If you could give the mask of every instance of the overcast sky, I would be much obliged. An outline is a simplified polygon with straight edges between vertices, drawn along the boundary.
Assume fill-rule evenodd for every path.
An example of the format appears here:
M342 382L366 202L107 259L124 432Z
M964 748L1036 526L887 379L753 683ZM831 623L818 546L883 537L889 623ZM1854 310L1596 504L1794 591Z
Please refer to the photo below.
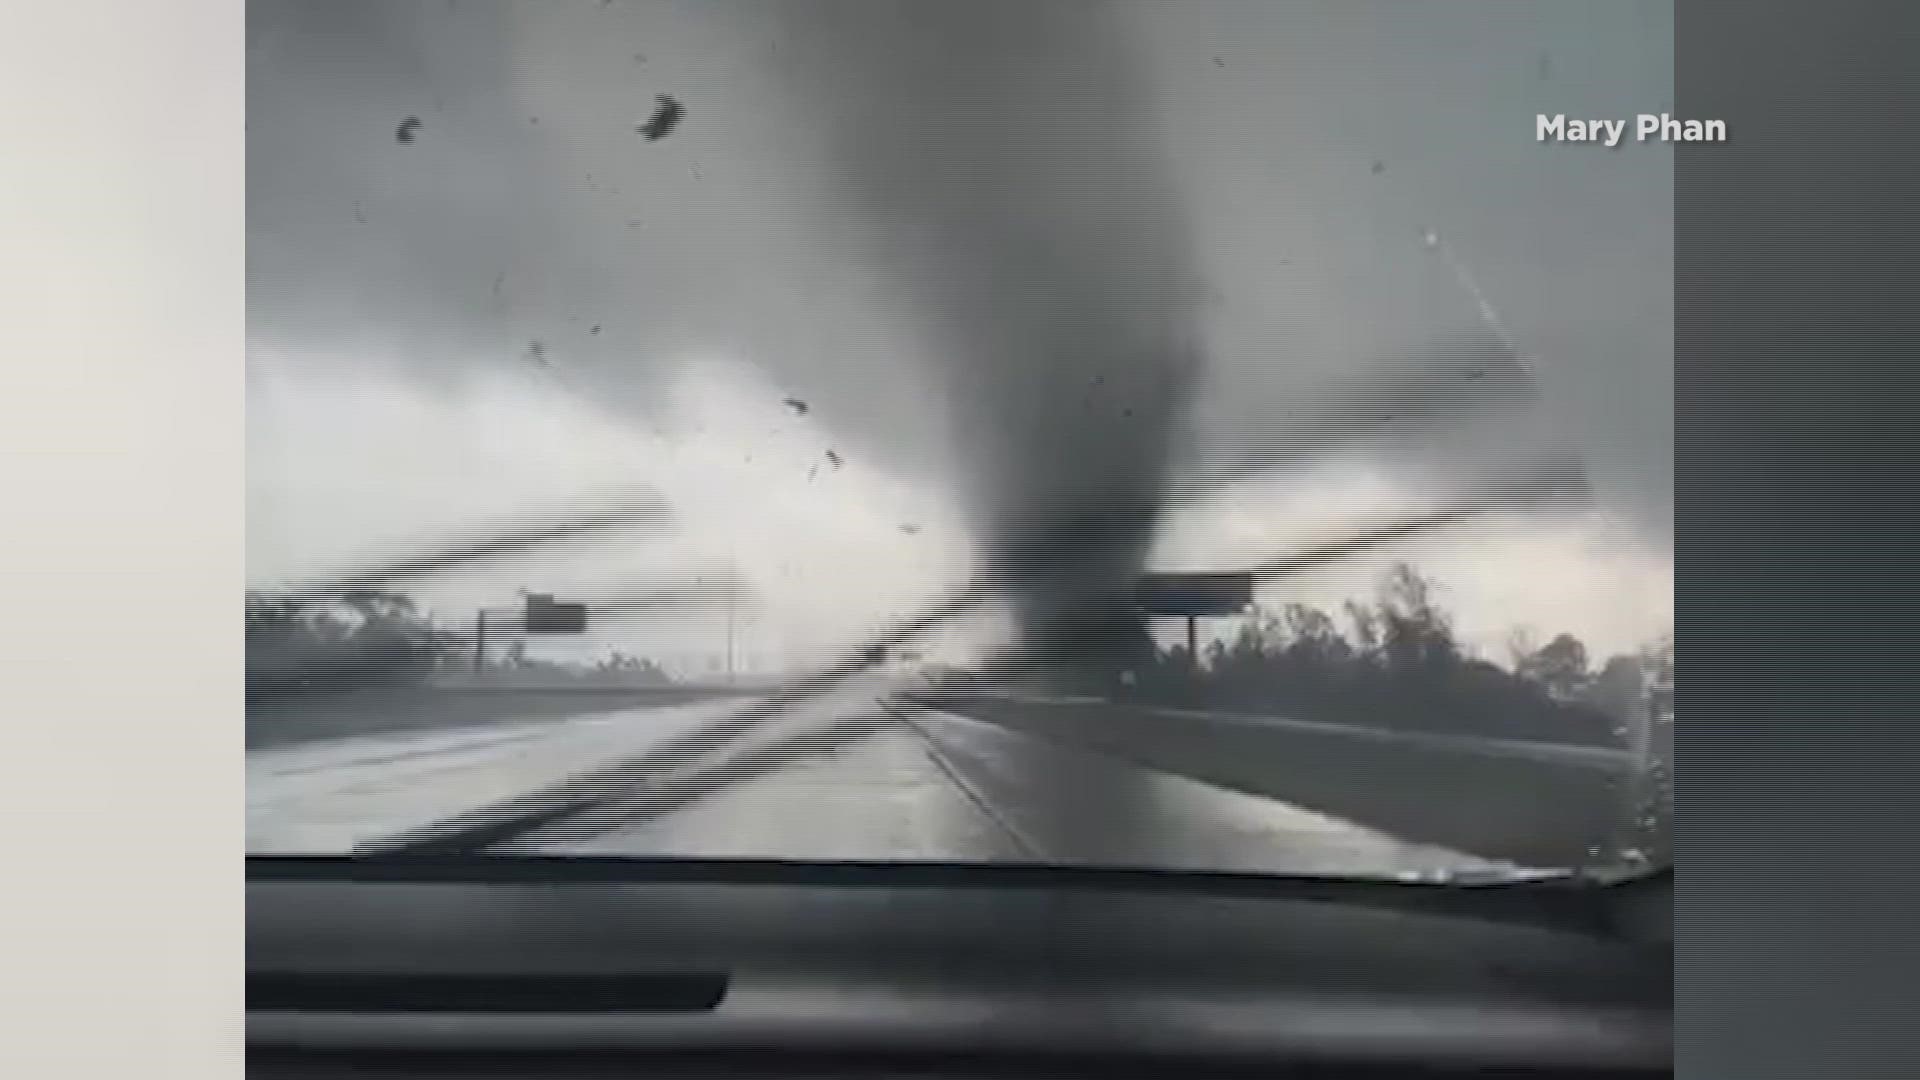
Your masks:
M608 490L652 487L673 507L673 525L419 583L418 591L449 615L530 588L593 596L734 569L754 592L744 650L762 664L807 662L965 575L978 537L979 460L1072 478L1030 439L1054 403L1032 373L969 382L966 346L1025 334L1021 320L975 335L1015 290L994 280L930 304L928 259L892 259L876 213L969 191L946 177L995 152L968 141L935 171L892 159L928 97L909 46L944 36L976 51L940 73L986 99L1009 148L1071 142L1026 189L1017 152L961 240L1086 248L1058 265L1103 313L1170 290L1198 361L1198 388L1168 435L1176 472L1216 436L1288 414L1377 361L1420 357L1462 334L1508 336L1539 382L1539 401L1466 437L1368 446L1177 507L1153 549L1163 568L1223 567L1267 557L1431 498L1455 462L1567 445L1586 462L1597 491L1593 511L1573 519L1496 521L1406 550L1440 578L1468 636L1493 650L1512 624L1577 631L1598 651L1628 647L1671 624L1672 155L1661 145L1553 146L1533 141L1536 112L1612 119L1672 108L1670 3L1164 3L1056 5L1025 56L995 54L1005 36L897 26L898 8L856 0L717 3L255 0L249 17L249 578L262 585L323 573L532 511L567 509ZM721 613L703 610L594 634L696 669L715 655ZM1117 154L1153 157L1152 229L1122 216L1143 202L1073 194L1123 190L1116 172L1062 186L1060 165ZM1333 600L1366 584L1382 564L1364 560L1273 595ZM636 133L661 93L685 103L683 124L657 143ZM1096 69L1124 64L1125 111L1088 106ZM1091 115L1129 129L1080 144L1066 119ZM1113 39L1098 51L1071 37L1079 16Z

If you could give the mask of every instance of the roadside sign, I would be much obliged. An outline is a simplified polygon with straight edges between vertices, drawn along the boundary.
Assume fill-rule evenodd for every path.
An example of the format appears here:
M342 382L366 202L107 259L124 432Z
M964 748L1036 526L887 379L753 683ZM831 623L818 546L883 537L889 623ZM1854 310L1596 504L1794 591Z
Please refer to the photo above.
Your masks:
M1251 603L1253 582L1250 573L1180 573L1176 574L1150 574L1139 579L1135 588L1135 603L1145 614L1168 616L1224 616L1239 613Z
M529 594L526 599L524 630L528 633L562 634L581 633L585 631L587 620L586 605L579 603L559 603L549 594Z

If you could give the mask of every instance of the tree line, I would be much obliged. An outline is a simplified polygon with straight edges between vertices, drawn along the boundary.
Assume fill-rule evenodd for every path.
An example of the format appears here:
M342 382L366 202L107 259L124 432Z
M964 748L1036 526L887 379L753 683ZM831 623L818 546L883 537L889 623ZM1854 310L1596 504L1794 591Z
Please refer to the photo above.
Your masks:
M324 602L247 592L245 634L246 682L249 696L417 684L441 674L471 672L474 667L474 633L441 625L409 595L393 590L361 589ZM566 664L530 658L523 640L504 635L499 648L487 656L484 671L525 673L568 680L666 684L672 679L652 661L616 652L591 664Z
M1133 691L1138 696L1389 728L1605 746L1623 746L1634 710L1660 706L1670 698L1671 642L1667 638L1594 665L1585 643L1563 632L1538 645L1526 631L1509 636L1507 666L1480 656L1458 639L1453 618L1437 601L1437 584L1403 563L1386 572L1371 599L1348 601L1335 610L1299 603L1257 608L1232 637L1210 643L1197 664L1182 645L1157 650L1148 670L1135 672Z
M1153 703L1276 715L1408 732L1455 734L1630 749L1644 736L1649 769L1635 780L1640 807L1631 845L1655 862L1667 856L1672 793L1673 641L1669 634L1597 663L1577 636L1558 632L1542 643L1523 630L1509 635L1505 666L1481 656L1458 639L1453 618L1437 599L1437 584L1402 563L1385 573L1371 596L1329 609L1300 603L1257 608L1232 637L1206 645L1197 663L1183 644L1157 650L1149 667L1135 671L1129 695Z

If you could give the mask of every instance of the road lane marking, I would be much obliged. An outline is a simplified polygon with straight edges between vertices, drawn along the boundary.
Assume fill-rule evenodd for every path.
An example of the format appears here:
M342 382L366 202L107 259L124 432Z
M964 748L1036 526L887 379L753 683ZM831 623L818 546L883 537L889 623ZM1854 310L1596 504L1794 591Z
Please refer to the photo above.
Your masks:
M897 720L918 740L927 757L941 772L979 811L985 818L1001 829L1023 854L1038 859L1044 859L1045 855L1040 845L996 811L982 793L961 776L957 768L946 756L935 739L903 711L891 703L881 702L880 707Z

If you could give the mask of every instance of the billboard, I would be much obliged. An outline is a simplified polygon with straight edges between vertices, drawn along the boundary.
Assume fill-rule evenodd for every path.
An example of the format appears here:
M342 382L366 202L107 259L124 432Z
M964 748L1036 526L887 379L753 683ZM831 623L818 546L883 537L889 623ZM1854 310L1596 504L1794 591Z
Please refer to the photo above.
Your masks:
M1179 573L1146 575L1138 580L1135 587L1135 603L1144 614L1167 616L1224 616L1238 613L1251 603L1253 582L1251 573Z
M585 605L578 603L557 603L550 594L529 594L526 599L524 630L528 633L581 633L585 631L587 619Z

